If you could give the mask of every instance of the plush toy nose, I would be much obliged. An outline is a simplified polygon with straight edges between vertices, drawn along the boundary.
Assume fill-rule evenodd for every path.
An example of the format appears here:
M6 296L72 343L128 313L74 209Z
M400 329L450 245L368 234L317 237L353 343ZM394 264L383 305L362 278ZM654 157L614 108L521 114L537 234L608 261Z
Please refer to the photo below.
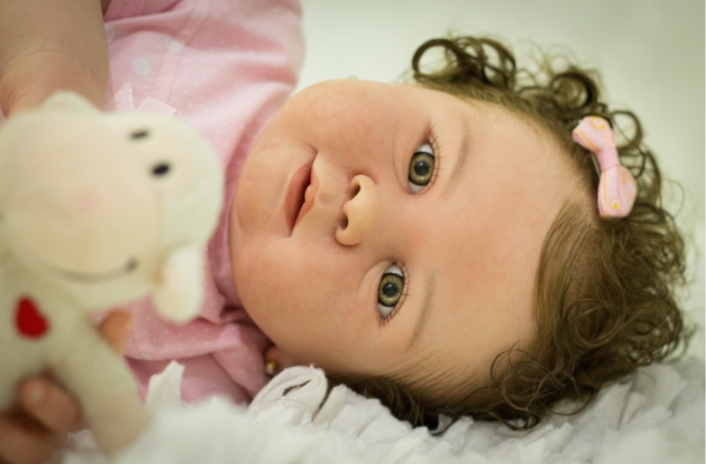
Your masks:
M87 190L81 192L78 196L78 211L88 214L95 212L100 206L100 201L96 192Z
M100 275L125 266L132 260L143 256L158 240L160 215L157 200L150 190L148 182L130 182L131 176L121 176L112 169L110 177L94 171L87 173L83 172L73 178L66 176L54 176L26 183L16 191L8 204L7 216L8 228L18 242L18 249L28 252L50 267L86 274Z

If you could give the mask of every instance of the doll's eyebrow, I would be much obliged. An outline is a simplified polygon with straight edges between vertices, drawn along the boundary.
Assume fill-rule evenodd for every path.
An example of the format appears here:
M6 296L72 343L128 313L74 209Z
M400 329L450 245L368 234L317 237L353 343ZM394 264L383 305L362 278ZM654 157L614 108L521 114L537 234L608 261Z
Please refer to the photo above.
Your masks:
M436 289L436 272L430 272L425 285L425 290L423 302L415 328L408 345L405 351L409 350L418 342L427 322L433 305L435 289Z
M462 122L464 129L462 139L453 169L447 181L441 196L446 197L452 193L457 184L469 153L470 139L470 131L468 122L464 117Z

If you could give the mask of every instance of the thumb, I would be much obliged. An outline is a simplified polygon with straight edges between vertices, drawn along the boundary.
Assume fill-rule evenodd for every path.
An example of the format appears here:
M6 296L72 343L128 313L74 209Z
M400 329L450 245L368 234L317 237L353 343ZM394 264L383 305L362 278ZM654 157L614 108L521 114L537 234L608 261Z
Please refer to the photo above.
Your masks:
M116 351L122 353L124 350L130 330L131 324L131 315L129 311L122 309L117 309L110 313L101 323L99 329L101 334Z

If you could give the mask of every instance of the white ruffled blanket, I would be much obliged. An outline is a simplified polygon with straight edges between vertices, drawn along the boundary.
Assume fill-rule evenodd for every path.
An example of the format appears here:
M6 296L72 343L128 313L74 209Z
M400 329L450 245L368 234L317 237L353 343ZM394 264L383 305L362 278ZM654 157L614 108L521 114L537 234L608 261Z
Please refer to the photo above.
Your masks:
M441 436L432 436L426 428L412 429L408 424L397 420L376 400L362 398L343 386L336 386L326 398L327 382L322 370L305 367L290 368L275 377L246 410L219 399L195 405L183 405L179 400L180 365L173 363L149 385L148 407L155 414L152 426L136 444L112 460L94 450L89 432L82 432L71 437L69 447L55 461L73 464L198 463L256 463L279 464L308 463L495 463L563 463L689 463L704 463L704 364L702 359L687 357L672 365L655 365L643 369L621 383L604 389L590 406L577 415L549 417L529 432L513 432L498 424L463 419L453 424Z

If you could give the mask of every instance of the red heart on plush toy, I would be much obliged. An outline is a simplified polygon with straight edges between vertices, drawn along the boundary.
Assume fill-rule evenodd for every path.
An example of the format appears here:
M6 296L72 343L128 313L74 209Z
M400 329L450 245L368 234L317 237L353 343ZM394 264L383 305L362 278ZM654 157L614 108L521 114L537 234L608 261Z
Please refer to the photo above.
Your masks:
M46 319L41 313L33 301L29 298L26 297L19 300L17 307L16 322L17 328L22 335L32 338L42 337L48 329L48 324Z

